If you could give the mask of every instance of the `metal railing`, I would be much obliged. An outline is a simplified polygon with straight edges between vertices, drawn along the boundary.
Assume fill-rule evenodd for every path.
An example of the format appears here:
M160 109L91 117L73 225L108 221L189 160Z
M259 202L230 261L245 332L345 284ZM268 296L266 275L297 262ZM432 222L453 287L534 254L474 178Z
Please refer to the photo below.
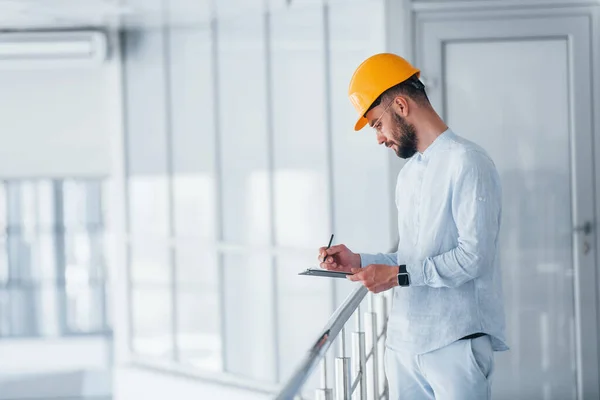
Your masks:
M317 400L375 400L388 399L388 389L383 370L383 357L388 311L389 291L376 295L369 293L367 302L368 311L361 315L361 304L367 295L367 289L362 285L351 293L332 315L321 333L293 374L276 397L277 400L305 399L301 393L304 385L311 376L316 366L320 364L321 383L314 393ZM335 372L333 389L330 387L328 379L327 352L337 338L341 342L335 361ZM352 334L352 357L346 357L346 329L353 314L355 318L355 330Z

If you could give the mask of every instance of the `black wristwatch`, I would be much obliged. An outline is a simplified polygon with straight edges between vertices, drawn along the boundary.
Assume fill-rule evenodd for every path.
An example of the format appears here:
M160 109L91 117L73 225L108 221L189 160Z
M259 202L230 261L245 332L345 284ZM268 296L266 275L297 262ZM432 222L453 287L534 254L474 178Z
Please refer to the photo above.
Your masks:
M399 265L399 272L397 275L398 282L399 286L403 287L407 287L410 286L410 276L408 272L407 271L406 265Z

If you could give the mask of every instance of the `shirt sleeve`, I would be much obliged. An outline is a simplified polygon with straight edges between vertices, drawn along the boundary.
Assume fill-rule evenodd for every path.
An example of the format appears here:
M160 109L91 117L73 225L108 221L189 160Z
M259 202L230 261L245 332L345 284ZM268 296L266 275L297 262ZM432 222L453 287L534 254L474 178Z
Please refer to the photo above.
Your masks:
M501 212L501 190L500 181L494 164L486 155L477 151L466 152L464 158L460 163L454 176L451 211L458 233L457 246L449 251L423 260L408 264L407 269L410 275L411 286L452 287L457 287L485 273L493 266L500 224Z
M361 268L365 267L372 264L384 264L392 266L398 266L397 257L397 253L390 253L386 254L382 253L375 254L359 253L361 260Z

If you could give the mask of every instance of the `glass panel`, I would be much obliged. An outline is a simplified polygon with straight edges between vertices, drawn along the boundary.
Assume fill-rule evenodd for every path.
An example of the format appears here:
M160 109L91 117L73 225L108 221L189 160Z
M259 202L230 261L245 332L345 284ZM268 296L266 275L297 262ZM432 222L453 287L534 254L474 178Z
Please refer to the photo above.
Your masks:
M66 310L63 308L65 295L64 287L57 286L55 282L50 281L44 284L41 284L36 287L36 294L37 306L36 310L38 314L37 317L39 321L39 335L48 337L51 336L58 336L61 334L66 333L63 328L61 316Z
M34 244L32 258L32 270L30 275L21 275L22 279L39 280L54 282L57 277L56 252L57 251L54 233L45 233L38 236Z
M222 21L219 26L219 87L221 91L220 100L223 105L220 110L223 200L222 204L224 225L223 229L224 239L229 242L253 244L270 244L271 215L270 210L268 163L268 123L266 67L265 22L263 15L256 13Z
M222 346L220 334L219 301L218 288L213 286L192 288L192 285L178 286L177 296L178 314L177 336L179 357L179 361L189 364L201 369L215 371L221 371L223 366L222 357Z
M84 230L87 226L88 221L87 214L87 193L85 184L82 181L68 180L62 184L63 198L63 210L64 226L74 230Z
M53 233L56 228L56 206L55 185L60 185L54 181L48 180L37 181L37 184L38 222L41 231L49 233Z
M209 290L215 289L218 284L217 257L215 250L210 250L203 248L196 244L186 243L181 243L176 246L176 255L177 277L178 285L198 287L203 287Z
M4 288L2 293L3 299L0 301L2 309L2 334L16 337L23 336L27 337L44 336L56 336L59 332L57 312L57 292L55 284L44 286L40 284L21 284L17 286L9 288Z
M90 243L88 234L84 231L78 230L68 230L65 235L65 248L66 270L67 276L75 274L83 274L86 276L81 278L85 281L88 277L88 268L90 261Z
M103 313L104 315L104 290L102 286L94 285L90 285L86 283L68 283L66 287L67 304L66 319L68 331L72 333L93 332L99 332L104 330Z
M222 370L220 327L219 291L216 252L200 249L197 245L189 244L185 245L179 244L177 248L176 256L177 264L177 298L178 312L177 319L178 323L177 330L180 361L205 369L218 371Z
M9 277L8 252L8 246L7 239L6 235L2 232L0 232L0 286L4 284L8 281Z
M524 399L538 398L562 400L575 399L575 342L572 226L570 133L569 48L566 39L451 43L446 46L446 86L449 123L458 132L488 150L499 171L503 187L503 216L499 247L507 316L507 334L511 351L498 354L493 388L499 398Z
M22 218L21 189L21 185L19 181L6 181L5 185L6 191L7 219L7 223L10 229L22 228Z
M133 352L143 355L162 358L173 358L172 319L172 304L170 292L171 286L157 286L155 287L133 287L132 292L132 303L131 310L132 314L133 344Z
M137 176L129 178L129 216L130 232L133 238L142 236L161 237L167 237L169 232L168 209L168 185L166 177Z
M103 197L103 185L101 180L87 180L82 182L84 185L86 193L86 221L88 228L97 228L103 225L104 218L103 211L104 213L103 204L104 206Z
M293 254L277 257L277 269L278 279L277 283L278 327L280 346L279 351L282 382L286 380L291 374L310 346L314 344L315 336L324 326L333 312L331 290L332 280L298 275L296 274L314 264L315 257L313 253L305 256ZM305 388L317 388L319 374L313 374L312 378Z
M136 283L142 282L163 284L170 283L171 277L170 254L164 242L158 241L143 240L134 242L130 246L130 257L132 281Z
M227 372L262 381L275 381L274 351L273 290L273 279L271 271L272 260L270 256L262 254L233 254L224 256L224 273L225 309L221 315L225 320L225 343L226 353L225 368Z
M10 291L4 287L0 287L0 337L6 337L11 335L11 324L10 301Z
M125 36L124 45L127 56L124 60L124 69L126 86L125 97L127 108L126 128L127 136L127 149L128 171L131 176L145 175L151 177L162 174L167 170L167 160L166 109L165 105L166 93L164 66L164 36L162 30L145 30L142 37L131 32Z
M73 181L66 185L67 197L55 196L62 185L61 181L40 180L36 181L14 181L10 183L8 192L8 212L11 216L10 236L0 235L0 282L4 281L10 288L3 291L0 307L2 312L0 334L16 336L56 336L64 333L87 332L91 329L95 330L104 320L104 309L99 306L102 290L102 281L92 288L87 288L91 281L97 281L103 278L104 267L102 241L102 231L96 231L92 237L86 232L86 221L91 216L88 211L99 204L100 190L90 191L86 188L100 188L99 183L95 181L91 184ZM57 231L56 221L57 199L63 199L65 203L57 205L70 211L64 214L70 228L62 236L63 230ZM64 277L65 286L60 285ZM64 323L71 324L71 329Z
M274 148L275 178L275 222L277 243L284 246L318 248L331 233L328 229L328 199L326 151L326 134L324 61L324 40L322 7L307 9L298 9L292 13L279 11L272 14L272 73L271 82L273 89Z
M30 181L22 181L20 187L20 220L22 231L32 235L36 230L38 226L37 203L37 193L35 184Z
M8 255L10 275L10 280L27 281L51 280L56 278L56 247L54 241L54 236L49 234L42 234L44 235L34 236L10 235L7 240L8 246Z
M107 330L113 330L113 323L114 301L113 292L112 288L110 284L105 284L104 286L105 294L104 299L105 303L104 314L105 322L105 326Z
M212 63L212 38L208 24L204 29L173 29L170 34L171 58L170 74L171 88L173 171L174 228L177 236L186 237L200 237L214 241L216 229L216 208L215 199L216 193L214 173L215 163L214 106Z
M8 223L8 214L7 216L8 209L6 189L6 185L4 181L0 181L0 234L4 234Z
M9 274L7 233L7 204L6 191L4 182L0 182L0 284L4 283L8 280ZM0 319L0 335L2 335L1 321ZM0 307L0 313L2 310L1 305Z
M40 181L38 182L24 182L20 184L13 182L9 185L9 197L8 212L10 216L11 223L9 231L9 235L6 239L9 275L10 280L39 280L56 278L56 244L54 243L55 227L53 223L55 213L52 181Z
M66 262L65 271L68 281L69 277L80 280L83 282L105 280L104 262L103 235L96 232L91 234L84 231L78 231L72 232L68 230L65 235L65 250Z
M21 280L32 275L32 265L33 261L32 248L32 243L21 235L14 234L7 237L8 251L9 273L9 280Z
M175 225L176 236L188 238L201 238L207 240L214 241L216 236L216 230L217 218L215 198L216 196L216 187L214 177L210 174L197 174L193 175L179 174L173 177L173 194Z
M40 306L39 291L34 287L8 288L9 297L8 310L9 335L14 336L35 336L39 334L40 330L39 322L40 312Z
M90 248L90 257L88 266L90 273L90 279L95 280L105 280L108 278L105 258L107 250L105 246L105 243L103 231L98 232L93 232L89 234Z
M126 130L127 134L128 188L128 213L130 234L135 238L139 236L166 237L169 233L169 214L167 174L167 128L165 100L167 97L165 92L164 49L164 41L162 31L158 30L144 31L143 40L136 34L126 34L124 43L126 54L125 65L127 117Z

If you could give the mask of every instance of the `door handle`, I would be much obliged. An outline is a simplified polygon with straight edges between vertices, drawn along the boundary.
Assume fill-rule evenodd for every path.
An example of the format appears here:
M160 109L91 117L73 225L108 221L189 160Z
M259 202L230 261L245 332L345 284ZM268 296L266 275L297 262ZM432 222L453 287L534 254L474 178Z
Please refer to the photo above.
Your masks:
M593 225L591 221L587 221L583 224L575 227L574 231L578 233L582 233L586 236L588 236L592 233L593 229ZM583 251L584 256L585 255L589 254L589 253L591 249L591 244L589 240L589 238L585 238L582 249Z
M585 235L589 235L591 234L593 229L593 225L591 221L587 221L583 224L578 226L577 225L574 229L575 232L580 232L584 234Z

